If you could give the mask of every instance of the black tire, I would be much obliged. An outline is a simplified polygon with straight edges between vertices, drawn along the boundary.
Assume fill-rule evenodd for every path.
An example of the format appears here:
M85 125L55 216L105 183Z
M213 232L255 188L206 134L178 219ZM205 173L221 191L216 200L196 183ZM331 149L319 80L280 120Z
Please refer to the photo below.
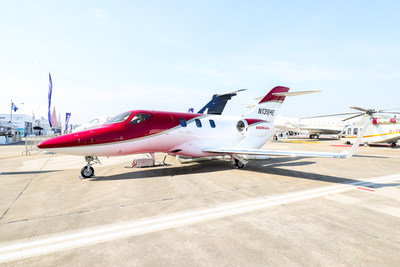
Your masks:
M391 142L391 147L393 148L397 146L397 143L393 142L392 144Z
M84 166L81 170L81 176L84 178L89 178L94 176L94 169L91 167L90 166L88 170L87 166Z
M245 165L240 161L236 159L235 160L235 164L238 169L240 169L244 168Z

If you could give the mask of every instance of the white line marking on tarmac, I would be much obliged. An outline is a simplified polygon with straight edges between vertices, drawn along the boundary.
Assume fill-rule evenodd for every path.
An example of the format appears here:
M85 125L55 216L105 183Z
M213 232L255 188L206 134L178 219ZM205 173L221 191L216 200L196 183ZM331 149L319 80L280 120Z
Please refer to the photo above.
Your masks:
M52 237L34 237L37 241L23 240L19 240L0 244L0 263L35 256L46 254L69 249L76 248L128 237L189 225L197 223L245 213L272 207L320 197L330 194L343 192L355 189L360 186L369 186L376 183L389 182L400 180L400 174L374 178L363 181L324 187L273 196L261 197L239 202L230 203L207 209L172 214L160 217L149 218L121 225L107 225L94 228L71 234L62 233Z

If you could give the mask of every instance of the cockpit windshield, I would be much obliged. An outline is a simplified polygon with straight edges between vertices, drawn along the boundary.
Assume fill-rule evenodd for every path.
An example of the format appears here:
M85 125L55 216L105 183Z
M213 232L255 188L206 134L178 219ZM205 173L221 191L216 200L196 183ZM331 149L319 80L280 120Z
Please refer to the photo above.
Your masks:
M105 124L111 124L123 122L128 119L128 117L133 113L129 112L125 112L127 113L123 113L116 116L106 122Z
M137 124L142 122L146 120L151 117L151 115L143 113L139 113L135 115L132 119L130 123L131 124Z

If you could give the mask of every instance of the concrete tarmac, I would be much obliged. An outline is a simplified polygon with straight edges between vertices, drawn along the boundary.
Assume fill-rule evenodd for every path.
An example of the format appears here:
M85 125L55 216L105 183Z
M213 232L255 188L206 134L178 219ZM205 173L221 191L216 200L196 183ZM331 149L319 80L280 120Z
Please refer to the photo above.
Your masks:
M242 170L234 169L229 161L219 160L179 164L173 157L167 157L166 162L171 165L151 168L130 168L134 156L100 158L102 165L94 165L96 177L79 180L80 169L86 164L83 157L55 154L33 153L29 156L21 155L26 147L18 145L0 145L0 265L9 266L178 266L347 266L400 266L400 148L380 147L360 147L356 156L350 159L337 159L282 157L274 157L268 160L252 161ZM290 139L265 144L264 149L303 150L337 152L350 149L337 140L314 141ZM162 161L164 154L158 154L157 159Z

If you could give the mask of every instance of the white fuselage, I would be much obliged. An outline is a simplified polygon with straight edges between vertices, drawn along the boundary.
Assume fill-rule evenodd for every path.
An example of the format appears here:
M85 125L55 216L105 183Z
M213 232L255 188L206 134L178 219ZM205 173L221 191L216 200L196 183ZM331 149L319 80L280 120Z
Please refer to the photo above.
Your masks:
M129 140L125 140L122 133L119 140L111 143L67 147L49 148L45 150L60 153L87 156L114 156L141 153L159 152L170 153L183 156L198 157L215 156L215 153L207 153L202 151L206 149L214 147L223 147L250 148L259 149L273 134L273 124L265 121L247 125L241 132L237 128L237 122L244 119L241 117L235 117L215 115L204 115L198 118L201 123L201 128L194 122L188 123L187 127L177 126L155 134ZM214 121L215 128L211 127L210 120Z

